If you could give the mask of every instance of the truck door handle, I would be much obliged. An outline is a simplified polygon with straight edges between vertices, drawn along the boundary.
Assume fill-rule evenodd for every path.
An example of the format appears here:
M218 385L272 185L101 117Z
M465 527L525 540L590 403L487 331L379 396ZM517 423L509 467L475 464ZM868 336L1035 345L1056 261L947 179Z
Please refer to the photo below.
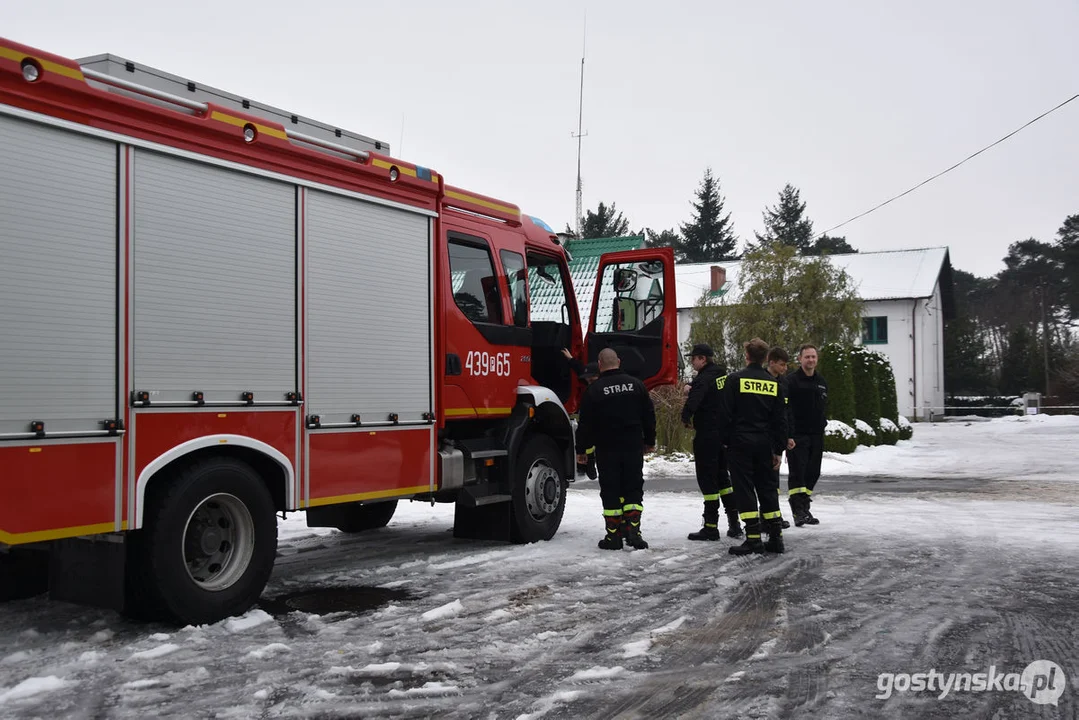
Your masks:
M446 369L445 374L448 376L460 376L462 373L462 365L460 357L456 354L452 353L447 353L446 358Z

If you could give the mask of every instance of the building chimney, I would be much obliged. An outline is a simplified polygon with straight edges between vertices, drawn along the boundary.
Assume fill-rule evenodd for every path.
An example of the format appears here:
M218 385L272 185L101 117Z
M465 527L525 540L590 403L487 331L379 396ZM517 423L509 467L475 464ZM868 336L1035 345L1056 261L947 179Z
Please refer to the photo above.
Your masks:
M719 266L711 266L711 292L717 292L722 288L726 281L726 272L724 268Z

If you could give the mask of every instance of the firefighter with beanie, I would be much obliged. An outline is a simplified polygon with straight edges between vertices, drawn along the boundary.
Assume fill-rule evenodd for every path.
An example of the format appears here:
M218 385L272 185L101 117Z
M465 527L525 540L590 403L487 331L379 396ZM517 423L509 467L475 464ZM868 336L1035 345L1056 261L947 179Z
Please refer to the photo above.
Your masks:
M656 429L655 409L649 393L642 382L621 370L619 357L613 349L605 348L598 355L600 375L586 390L582 399L576 436L577 463L587 462L586 451L594 446L599 473L599 483L606 532L598 548L610 550L622 549L624 543L635 549L644 549L648 547L641 534L641 516L643 509L643 461L645 453L654 450Z
M721 501L728 521L727 537L740 538L742 534L737 510L734 505L733 491L719 429L720 386L726 372L713 361L714 353L710 345L695 344L689 354L693 368L697 371L680 417L684 425L695 429L693 448L697 481L704 500L703 525L701 529L688 535L689 540L715 541L719 539L719 508Z
M744 555L766 551L780 553L784 551L779 505L777 476L773 471L778 469L781 455L787 444L786 400L783 386L762 366L769 351L769 345L757 337L745 344L746 368L722 379L719 425L721 435L728 444L728 463L733 482L735 503L745 527L746 539L742 545L729 548L730 555ZM761 541L762 525L770 536L766 544Z

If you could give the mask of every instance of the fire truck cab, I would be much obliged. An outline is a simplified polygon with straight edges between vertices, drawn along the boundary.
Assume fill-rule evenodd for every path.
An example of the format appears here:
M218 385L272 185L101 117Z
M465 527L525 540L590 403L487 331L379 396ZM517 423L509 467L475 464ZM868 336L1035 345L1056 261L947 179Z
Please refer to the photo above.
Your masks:
M584 388L561 351L584 363L613 346L627 369L651 387L675 382L678 369L673 250L665 247L602 256L585 331L565 248L550 227L510 203L449 185L432 169L392 158L386 144L108 54L76 61L0 39L0 302L0 597L29 591L19 579L29 557L45 559L51 597L186 623L210 623L250 609L265 588L277 553L277 513L304 511L309 525L359 532L386 526L401 499L455 503L454 535L522 542L549 540L559 528L575 469L572 417Z

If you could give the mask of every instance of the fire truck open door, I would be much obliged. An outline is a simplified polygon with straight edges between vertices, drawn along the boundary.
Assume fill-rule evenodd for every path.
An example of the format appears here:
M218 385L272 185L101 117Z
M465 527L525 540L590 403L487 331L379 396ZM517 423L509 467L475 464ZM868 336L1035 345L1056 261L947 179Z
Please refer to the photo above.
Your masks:
M601 257L585 343L588 361L595 361L603 348L613 348L621 359L621 367L630 374L641 379L649 389L677 381L679 358L674 254L672 248L656 248L605 254Z

